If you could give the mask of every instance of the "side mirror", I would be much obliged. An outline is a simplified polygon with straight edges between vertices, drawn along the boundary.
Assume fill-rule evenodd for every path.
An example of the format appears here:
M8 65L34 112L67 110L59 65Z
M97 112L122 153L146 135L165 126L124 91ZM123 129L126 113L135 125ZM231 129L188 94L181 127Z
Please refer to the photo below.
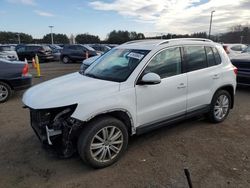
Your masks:
M155 73L149 73L145 74L139 82L140 85L152 85L159 84L161 81L161 79L159 75Z

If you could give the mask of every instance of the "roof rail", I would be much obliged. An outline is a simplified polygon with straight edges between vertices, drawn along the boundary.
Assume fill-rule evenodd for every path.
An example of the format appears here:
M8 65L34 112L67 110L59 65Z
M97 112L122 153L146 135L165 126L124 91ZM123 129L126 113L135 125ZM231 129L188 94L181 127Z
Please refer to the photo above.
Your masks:
M137 40L129 41L125 43L122 44L131 44L140 42L144 42L146 40L151 40L149 39L145 39L141 40Z
M135 43L144 42L148 40L149 41L157 41L155 42L160 41L154 45L160 45L168 43L172 41L198 41L209 42L213 42L212 40L203 38L175 38L173 39L147 39L137 40L129 41L123 44L131 44Z
M214 42L212 40L203 38L173 38L175 39L171 39L160 42L159 45L165 44L169 42L174 41L182 40L183 42L183 40L188 41L197 41L210 42Z

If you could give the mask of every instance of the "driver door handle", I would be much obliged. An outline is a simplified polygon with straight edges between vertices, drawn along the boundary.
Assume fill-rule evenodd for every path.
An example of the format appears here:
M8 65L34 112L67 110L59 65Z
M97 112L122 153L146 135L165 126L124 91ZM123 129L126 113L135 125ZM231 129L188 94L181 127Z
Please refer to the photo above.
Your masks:
M186 88L186 85L184 83L180 83L177 88L177 89L181 89Z

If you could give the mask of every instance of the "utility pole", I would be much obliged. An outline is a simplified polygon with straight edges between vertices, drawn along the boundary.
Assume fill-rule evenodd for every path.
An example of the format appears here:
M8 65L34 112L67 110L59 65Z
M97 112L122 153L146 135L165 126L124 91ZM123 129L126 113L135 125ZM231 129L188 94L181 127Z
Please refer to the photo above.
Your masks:
M244 36L240 36L240 42L242 45L243 41Z
M212 11L211 12L210 22L209 31L209 37L208 37L210 40L211 33L211 29L212 23L213 13L216 11L214 10Z
M20 34L18 33L16 34L18 38L18 43L20 44L21 43L20 38Z
M54 44L53 38L53 34L52 29L54 26L47 26L50 28L51 32L51 44Z

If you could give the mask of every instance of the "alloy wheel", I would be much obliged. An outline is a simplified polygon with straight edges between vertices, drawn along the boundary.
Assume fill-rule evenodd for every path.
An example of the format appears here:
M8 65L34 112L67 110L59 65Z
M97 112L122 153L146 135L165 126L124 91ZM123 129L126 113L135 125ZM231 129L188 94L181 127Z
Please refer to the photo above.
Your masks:
M108 126L101 129L101 130L97 132L93 138L90 145L90 151L92 158L98 162L107 162L113 159L118 155L122 148L123 144L123 135L120 129L114 126Z

